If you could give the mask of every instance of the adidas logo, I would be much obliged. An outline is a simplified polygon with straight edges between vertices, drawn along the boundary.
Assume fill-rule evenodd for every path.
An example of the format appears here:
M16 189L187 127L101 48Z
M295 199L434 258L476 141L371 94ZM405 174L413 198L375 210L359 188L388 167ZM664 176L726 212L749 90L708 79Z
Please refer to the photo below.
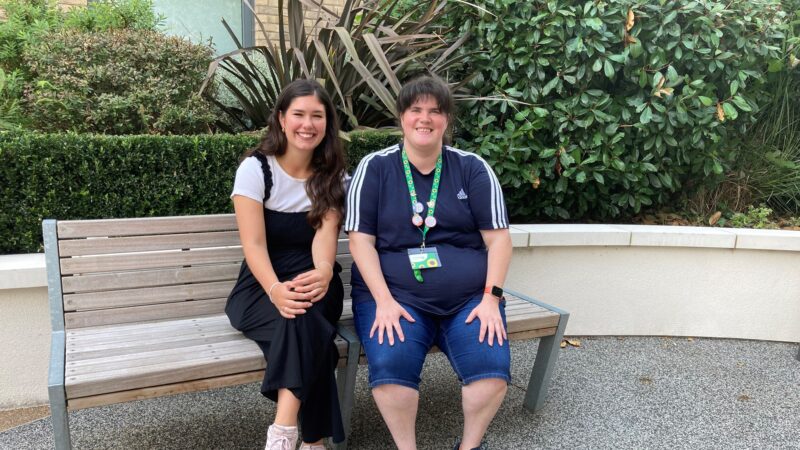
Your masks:
M465 200L469 197L468 196L463 190L463 188L458 192L457 197L460 200Z

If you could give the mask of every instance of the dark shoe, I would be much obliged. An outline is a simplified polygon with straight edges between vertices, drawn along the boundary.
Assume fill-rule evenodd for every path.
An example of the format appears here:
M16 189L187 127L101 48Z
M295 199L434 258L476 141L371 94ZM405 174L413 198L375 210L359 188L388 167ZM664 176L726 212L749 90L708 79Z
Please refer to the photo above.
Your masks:
M476 447L470 450L488 450L488 448L485 443L486 442L482 442L479 447ZM461 442L462 441L458 440L453 448L453 450L459 450L460 448Z

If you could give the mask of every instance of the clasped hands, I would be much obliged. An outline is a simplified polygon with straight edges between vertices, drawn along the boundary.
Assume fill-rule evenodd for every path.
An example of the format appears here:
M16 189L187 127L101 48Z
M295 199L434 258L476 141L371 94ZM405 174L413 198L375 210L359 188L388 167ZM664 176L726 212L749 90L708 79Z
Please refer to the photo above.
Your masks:
M274 285L269 298L283 318L292 319L301 314L305 314L307 309L324 297L327 292L330 282L333 276L333 269L329 264L297 275L294 279Z

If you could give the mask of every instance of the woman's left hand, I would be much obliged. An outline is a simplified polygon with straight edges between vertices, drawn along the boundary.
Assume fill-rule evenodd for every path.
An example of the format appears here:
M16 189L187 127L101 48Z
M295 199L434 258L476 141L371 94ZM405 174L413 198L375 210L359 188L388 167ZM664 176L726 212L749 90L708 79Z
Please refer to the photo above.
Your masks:
M305 294L307 299L313 303L322 299L327 292L331 280L333 276L333 269L329 266L323 266L298 275L290 282L290 286L294 287L294 291L300 293Z
M504 340L507 340L507 335L500 312L499 299L489 294L484 294L483 298L479 305L473 309L467 318L465 323L469 324L477 317L480 322L479 342L483 342L485 337L488 335L488 343L492 347L495 336L500 346L502 346Z

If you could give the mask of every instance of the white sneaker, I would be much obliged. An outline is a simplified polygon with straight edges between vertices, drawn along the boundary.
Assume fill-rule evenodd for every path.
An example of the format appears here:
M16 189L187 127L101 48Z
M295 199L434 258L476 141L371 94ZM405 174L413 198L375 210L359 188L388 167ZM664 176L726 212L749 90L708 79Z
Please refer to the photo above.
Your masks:
M304 442L301 446L299 450L327 450L327 447L323 444L309 444Z
M273 424L268 429L267 440L265 450L294 450L298 439L298 430L296 426L290 427Z

